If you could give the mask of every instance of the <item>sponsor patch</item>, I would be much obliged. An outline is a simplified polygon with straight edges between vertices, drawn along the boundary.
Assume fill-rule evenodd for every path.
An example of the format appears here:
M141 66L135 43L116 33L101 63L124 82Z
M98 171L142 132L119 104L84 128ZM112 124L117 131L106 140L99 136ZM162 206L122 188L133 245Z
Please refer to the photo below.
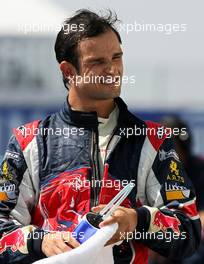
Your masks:
M180 234L179 224L180 226L181 224L179 220L175 215L175 217L171 216L165 215L160 211L158 211L154 214L153 218L153 222L152 223L153 227L153 231L156 232L160 230L163 230L161 231L166 232L169 228L173 230L176 233Z
M5 158L8 158L9 160L9 158L14 160L19 161L19 153L14 152L10 151L7 150L5 154Z
M169 167L171 172L172 173L173 173L178 176L179 175L179 171L177 163L173 161L172 160Z
M13 252L19 251L20 252L24 254L28 254L27 243L27 237L30 232L34 229L33 226L25 226L27 227L19 228L7 234L3 233L3 235L1 239L0 240L0 254L1 254L7 250L8 248Z
M175 200L179 200L187 198L189 198L190 194L190 190L183 186L176 184L169 184L165 183L166 198L168 201Z
M177 161L180 162L179 157L175 150L173 149L172 149L167 152L162 149L163 150L159 150L159 160L162 161L167 160L165 159L173 158Z
M0 202L2 201L6 201L10 200L15 199L15 184L8 184L4 183L1 187L0 185Z
M176 175L168 175L167 178L167 180L174 181L178 182L183 183L185 182L184 177L183 177L179 175L178 176Z
M6 192L0 192L0 202L4 201L8 201L9 200L8 196Z
M9 181L13 179L13 177L9 170L8 164L7 161L4 161L2 167L2 173L1 180L4 180Z
M186 182L185 181L183 176L180 176L180 173L177 162L171 161L170 165L169 166L170 173L167 176L167 180L174 181L182 183Z

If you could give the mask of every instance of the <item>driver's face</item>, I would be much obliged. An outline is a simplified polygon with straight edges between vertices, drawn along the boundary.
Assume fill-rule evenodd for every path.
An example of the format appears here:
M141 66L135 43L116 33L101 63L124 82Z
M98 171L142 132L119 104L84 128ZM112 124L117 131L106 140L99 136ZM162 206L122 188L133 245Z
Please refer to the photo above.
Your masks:
M122 52L118 39L115 33L111 29L105 33L98 36L85 39L80 42L78 47L80 75L83 79L78 77L78 82L76 88L80 94L88 98L97 100L112 99L117 97L120 95L122 78L123 71Z

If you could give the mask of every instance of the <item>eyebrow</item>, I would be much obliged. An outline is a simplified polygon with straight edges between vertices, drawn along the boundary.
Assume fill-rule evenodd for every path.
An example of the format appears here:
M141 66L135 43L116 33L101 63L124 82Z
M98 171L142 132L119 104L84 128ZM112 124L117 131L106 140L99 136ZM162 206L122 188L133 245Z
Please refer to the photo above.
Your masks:
M87 62L90 62L88 63L93 62L100 62L104 61L104 57L92 58L91 57L87 59ZM121 52L114 53L113 56L113 57L122 56L123 54L122 50Z
M113 55L114 56L120 56L121 55L122 57L123 53L122 51L120 52L118 52Z

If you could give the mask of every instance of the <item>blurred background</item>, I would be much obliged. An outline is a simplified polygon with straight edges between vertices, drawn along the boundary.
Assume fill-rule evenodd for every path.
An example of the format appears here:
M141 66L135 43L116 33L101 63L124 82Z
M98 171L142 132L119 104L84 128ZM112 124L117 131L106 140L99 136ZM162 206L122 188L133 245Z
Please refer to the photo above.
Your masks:
M203 229L204 231L204 201L203 192L204 162L199 159L204 156L204 52L204 18L203 14L204 6L203 0L192 1L188 0L173 0L169 1L159 0L136 0L132 1L104 0L77 0L73 1L61 0L24 0L8 1L0 0L1 5L0 12L0 158L3 155L13 128L36 119L40 119L60 108L64 101L67 93L63 85L61 75L55 58L54 49L55 39L63 21L77 10L83 8L89 8L97 12L108 8L116 12L121 23L118 27L123 42L125 74L132 81L123 84L122 97L133 112L141 118L159 121L173 115L179 117L189 127L193 141L191 154L189 151L189 157L195 156L190 163L184 164L186 168L190 165L192 172L192 178L201 201L203 202L198 208L203 220ZM185 263L204 263L204 239L199 253ZM152 254L152 264L168 263L157 255Z
M194 154L204 156L204 91L203 87L204 79L204 37L203 16L204 4L202 0L192 1L181 0L177 1L173 0L169 1L158 0L152 1L142 0L127 1L105 0L101 1L97 0L76 1L58 0L27 0L5 1L1 0L0 19L0 147L0 156L4 153L12 128L33 120L45 117L48 113L52 113L60 108L65 99L66 91L63 85L54 52L54 44L56 36L64 19L72 14L78 9L85 8L90 8L94 11L104 10L108 8L115 11L122 22L119 29L123 42L125 73L129 77L134 75L135 82L124 84L122 94L123 99L128 103L129 107L134 113L143 118L158 121L165 115L176 114L186 122L192 131L194 141L193 148ZM158 30L145 29L146 24L154 24ZM171 30L174 24L178 24L181 30ZM165 29L158 28L158 24L169 25ZM137 23L137 27L133 28Z

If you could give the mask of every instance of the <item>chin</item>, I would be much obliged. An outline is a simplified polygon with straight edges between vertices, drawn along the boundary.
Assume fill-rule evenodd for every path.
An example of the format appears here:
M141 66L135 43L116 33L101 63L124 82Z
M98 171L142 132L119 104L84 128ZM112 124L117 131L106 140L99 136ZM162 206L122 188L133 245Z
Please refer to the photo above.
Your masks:
M92 95L92 99L100 101L101 100L107 100L114 99L120 96L120 93L113 93L115 94L111 94L107 95L109 94L103 95L105 94L101 95L97 95L93 97Z
M108 100L116 98L120 96L121 90L120 86L112 86L108 87L108 89L107 90L107 86L105 87L98 87L97 92L95 89L94 93L92 89L92 91L93 92L89 93L89 95L92 99L99 100Z
M106 99L114 99L120 96L120 91L118 91L118 92L110 94L109 96L108 94Z

